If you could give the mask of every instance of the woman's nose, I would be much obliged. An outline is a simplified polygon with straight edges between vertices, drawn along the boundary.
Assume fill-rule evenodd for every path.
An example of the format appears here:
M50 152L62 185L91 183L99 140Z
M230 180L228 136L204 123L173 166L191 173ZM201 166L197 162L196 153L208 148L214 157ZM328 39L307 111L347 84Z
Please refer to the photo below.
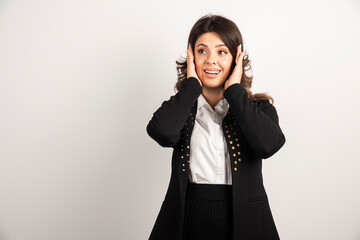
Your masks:
M210 54L208 56L207 63L210 64L215 64L216 60L215 58L217 57L215 56L214 55L211 51Z
M215 59L211 56L207 59L207 63L210 64L215 64Z

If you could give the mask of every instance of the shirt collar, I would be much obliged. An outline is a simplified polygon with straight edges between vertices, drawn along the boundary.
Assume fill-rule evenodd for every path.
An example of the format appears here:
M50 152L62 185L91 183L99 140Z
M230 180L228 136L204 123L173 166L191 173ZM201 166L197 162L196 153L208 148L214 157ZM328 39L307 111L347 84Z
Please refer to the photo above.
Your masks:
M208 104L211 109L211 106L210 106L205 98L202 93L201 93L198 98L197 110L198 112L200 108L207 104ZM227 111L229 107L229 105L226 99L224 98L220 100L219 101L216 105L215 107L216 109L216 106L219 106L227 112Z

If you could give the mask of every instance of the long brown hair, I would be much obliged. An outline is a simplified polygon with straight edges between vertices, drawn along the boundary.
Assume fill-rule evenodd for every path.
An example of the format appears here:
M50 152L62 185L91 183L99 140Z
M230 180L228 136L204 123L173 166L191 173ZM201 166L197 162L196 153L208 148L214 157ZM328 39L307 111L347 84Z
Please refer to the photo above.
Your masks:
M189 35L187 47L190 43L194 51L195 45L197 39L203 34L209 32L214 32L218 34L226 46L229 50L233 57L233 60L231 68L230 73L231 74L236 64L235 60L236 56L237 46L242 43L241 50L243 52L243 39L241 34L238 28L234 22L220 15L208 14L199 19L194 25L191 30ZM260 93L252 94L250 89L252 84L253 79L252 75L248 76L247 74L251 69L250 61L246 53L243 58L243 63L242 65L243 69L243 73L241 79L241 83L244 87L248 93L249 98L255 101L263 99L268 101L271 99L272 103L274 102L273 98L266 93ZM185 57L183 60L176 61L177 66L176 68L177 70L178 80L175 85L174 90L179 91L184 81L187 77L187 62Z

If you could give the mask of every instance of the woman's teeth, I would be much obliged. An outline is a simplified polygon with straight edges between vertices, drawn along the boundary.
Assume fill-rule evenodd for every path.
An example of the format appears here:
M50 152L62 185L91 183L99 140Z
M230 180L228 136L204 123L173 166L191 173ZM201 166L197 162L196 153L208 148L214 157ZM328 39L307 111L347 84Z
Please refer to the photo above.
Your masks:
M218 77L217 75L221 72L221 70L213 71L204 70L205 74L206 77L210 79L214 79Z
M211 71L203 70L207 73L212 74L217 74L221 71Z

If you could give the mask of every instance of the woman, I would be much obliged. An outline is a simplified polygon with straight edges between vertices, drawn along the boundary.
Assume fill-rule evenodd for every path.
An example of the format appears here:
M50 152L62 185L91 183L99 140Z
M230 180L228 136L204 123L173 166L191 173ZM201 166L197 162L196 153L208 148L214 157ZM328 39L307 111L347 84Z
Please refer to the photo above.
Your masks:
M149 136L162 146L173 148L171 177L167 192L149 239L154 240L221 240L275 240L279 238L262 179L262 159L267 159L277 152L285 143L285 137L280 128L276 109L270 102L271 97L264 93L253 94L250 90L253 79L245 74L245 67L251 69L249 59L243 49L243 41L240 31L232 21L220 15L205 15L196 22L189 35L186 61L177 61L178 79L176 86L178 92L168 100L163 102L153 115L146 128Z

